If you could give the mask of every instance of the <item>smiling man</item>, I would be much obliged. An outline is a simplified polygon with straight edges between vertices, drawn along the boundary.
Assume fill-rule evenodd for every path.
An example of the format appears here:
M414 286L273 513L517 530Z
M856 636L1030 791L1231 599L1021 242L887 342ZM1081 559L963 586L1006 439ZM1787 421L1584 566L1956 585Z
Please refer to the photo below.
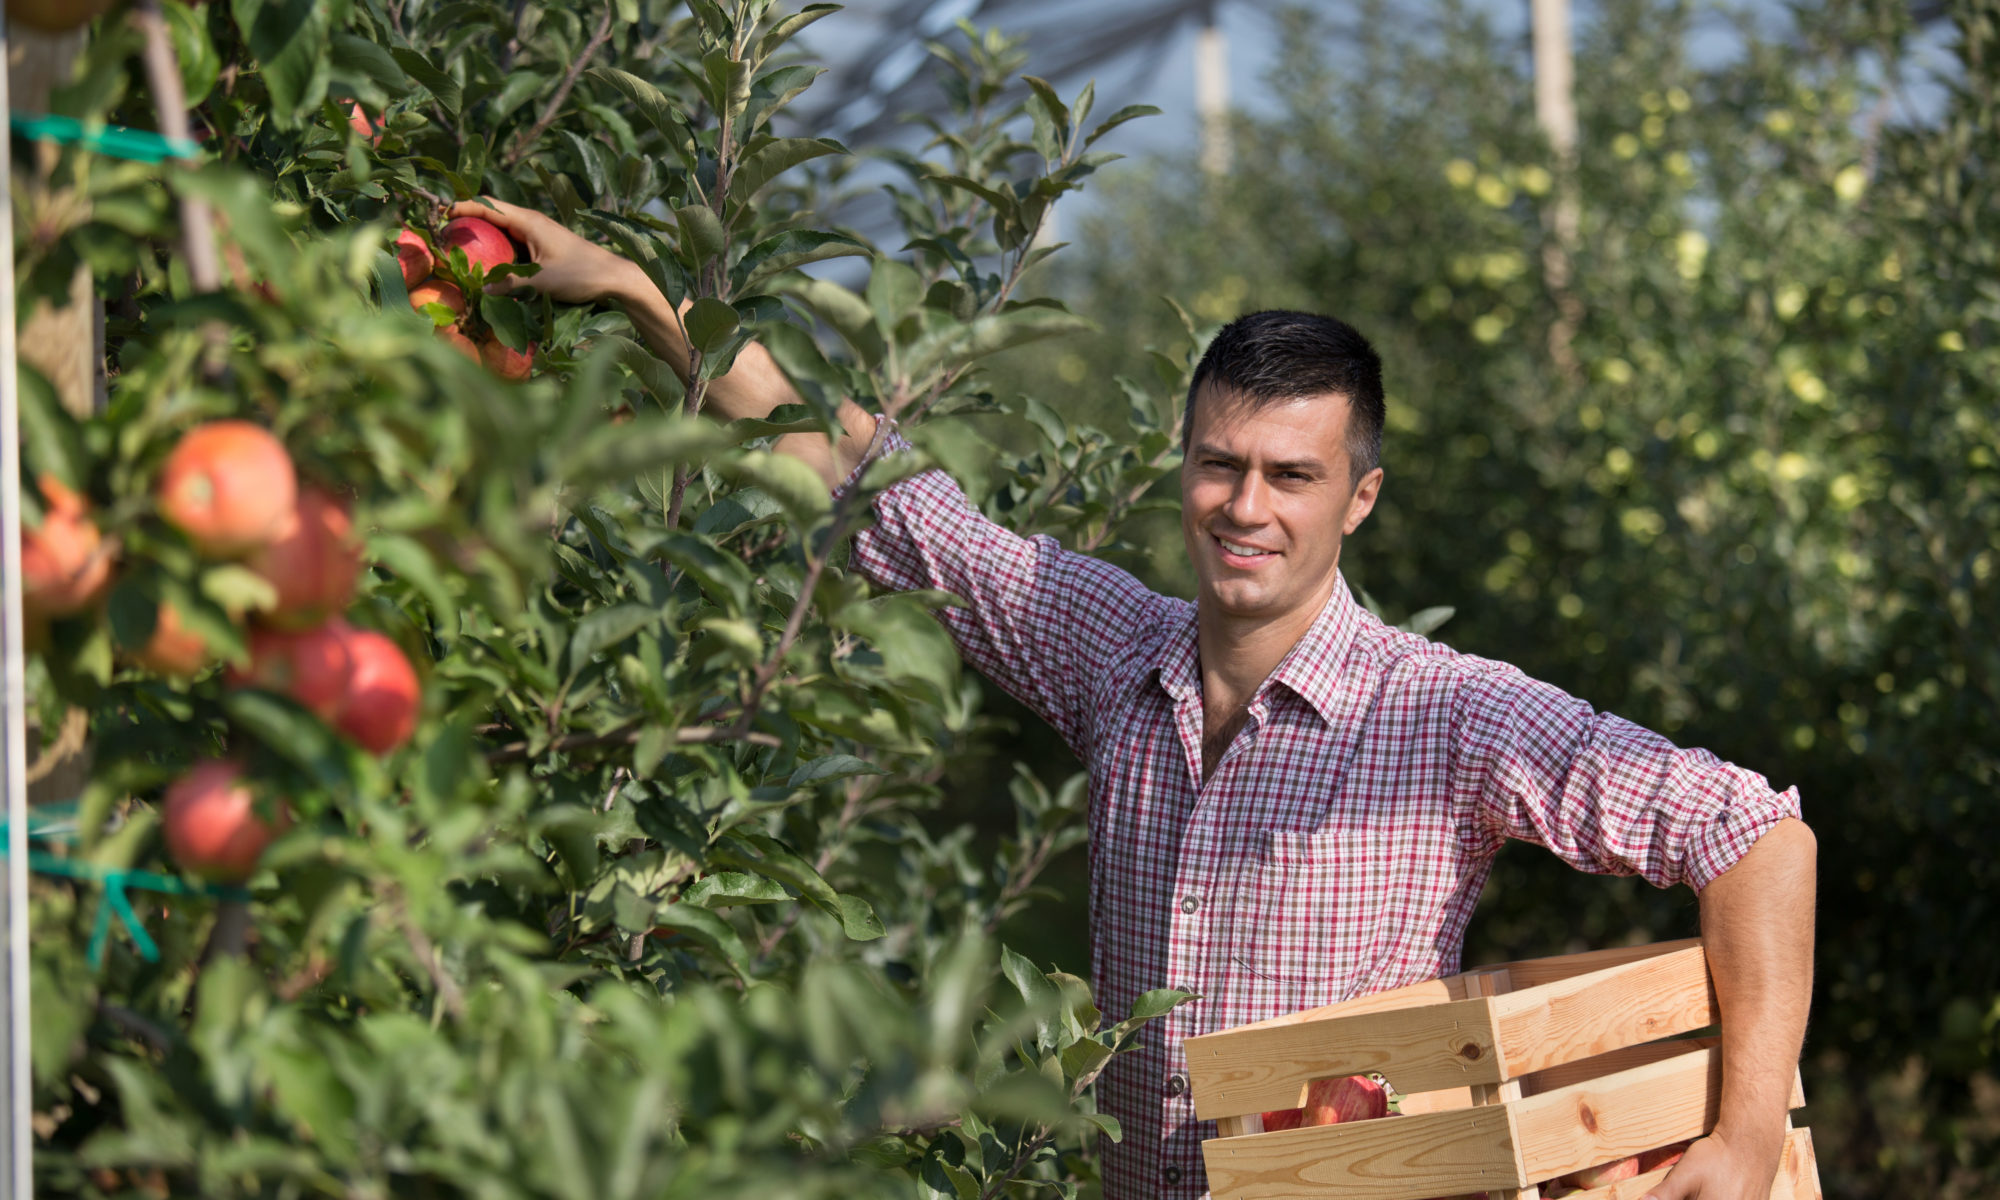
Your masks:
M1121 569L986 521L944 472L920 473L875 498L876 525L856 538L853 564L886 589L948 589L967 604L938 613L965 658L1052 723L1088 766L1093 983L1104 1011L1121 1014L1146 990L1177 985L1201 996L1162 1020L1139 1052L1114 1060L1100 1087L1100 1108L1119 1119L1125 1138L1105 1146L1105 1195L1113 1200L1192 1200L1206 1194L1199 1143L1215 1131L1192 1116L1182 1044L1187 1037L1455 972L1465 927L1499 846L1510 836L1545 846L1579 869L1695 888L1721 1011L1726 1067L1718 1122L1656 1190L1657 1200L1763 1200L1775 1175L1810 990L1815 844L1791 791L1776 794L1759 775L1670 742L1506 666L1385 627L1357 604L1338 570L1342 539L1359 529L1379 497L1383 396L1379 358L1354 328L1322 315L1266 311L1227 325L1208 347L1189 392L1182 477L1183 531L1199 585L1194 602L1154 594ZM532 285L566 301L618 300L657 351L685 377L689 353L671 308L637 268L527 209L463 204L505 226L542 266ZM799 396L768 355L752 347L709 393L722 418L760 417ZM841 487L877 433L875 418L847 402L838 439L792 434L778 443Z

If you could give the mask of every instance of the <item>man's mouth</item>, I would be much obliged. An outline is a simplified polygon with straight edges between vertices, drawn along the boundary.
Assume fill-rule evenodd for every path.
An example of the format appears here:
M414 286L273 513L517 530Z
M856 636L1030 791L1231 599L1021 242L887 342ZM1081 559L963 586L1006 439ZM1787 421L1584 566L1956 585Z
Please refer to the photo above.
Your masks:
M1230 555L1242 558L1258 558L1272 556L1278 552L1230 541L1217 536L1216 541Z

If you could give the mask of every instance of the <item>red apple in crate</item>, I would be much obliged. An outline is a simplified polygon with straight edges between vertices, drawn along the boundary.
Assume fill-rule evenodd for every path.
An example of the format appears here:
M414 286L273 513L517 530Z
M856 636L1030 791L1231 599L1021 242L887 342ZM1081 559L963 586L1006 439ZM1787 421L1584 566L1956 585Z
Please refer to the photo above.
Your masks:
M227 677L231 685L257 687L288 696L330 723L334 722L348 696L356 667L341 624L328 622L312 630L296 632L263 629L252 632L249 642L251 660L247 669L232 669Z
M290 454L271 432L244 420L220 420L201 425L185 434L166 459L158 483L158 504L163 517L189 537L204 555L222 558L239 557L274 539L292 512L296 501L296 479Z
M1645 1173L1671 1166L1679 1162L1691 1144L1690 1140L1678 1142L1668 1146L1642 1152L1638 1157L1637 1173Z
M1301 1127L1304 1115L1304 1109L1289 1109L1268 1111L1261 1114L1264 1131L1269 1132Z
M1383 1085L1364 1075L1316 1080L1308 1087L1303 1122L1308 1125L1329 1125L1382 1118L1388 1116L1387 1093Z
M334 722L338 729L363 747L379 755L390 752L407 741L415 729L422 693L416 673L398 645L384 634L370 630L355 629L339 621L329 623L343 640L353 665L352 675Z
M246 564L274 587L278 598L275 609L263 617L268 623L281 629L300 630L315 626L344 610L352 596L360 567L360 551L349 512L337 497L320 488L309 486L300 489L293 514L275 539L252 554Z
M42 475L37 484L47 504L40 527L20 526L23 618L29 625L48 618L72 615L96 603L110 582L113 553L104 543L98 527L87 516L87 502L51 475Z
M164 795L162 820L167 852L184 871L217 882L240 882L253 874L262 852L279 830L256 815L253 792L242 780L242 767L231 761L209 761L196 766L170 786Z
M1560 1181L1581 1190L1589 1190L1604 1187L1616 1182L1636 1176L1639 1172L1639 1158L1632 1156L1578 1171L1562 1177Z
M399 232L394 244L395 251L406 287L411 289L430 276L435 264L435 258L430 248L421 235L411 229L405 228Z
M478 217L458 217L445 224L440 236L441 251L448 254L450 249L457 248L464 250L469 262L489 272L498 266L516 261L513 246L505 233L497 225Z

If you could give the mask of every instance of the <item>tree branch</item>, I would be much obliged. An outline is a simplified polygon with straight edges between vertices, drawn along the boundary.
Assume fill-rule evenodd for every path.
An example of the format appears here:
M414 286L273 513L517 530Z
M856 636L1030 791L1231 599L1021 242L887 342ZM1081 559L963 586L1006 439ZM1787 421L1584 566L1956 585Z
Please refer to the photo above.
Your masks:
M595 55L609 39L613 18L613 7L607 3L597 29L583 50L572 63L535 123L519 135L503 160L503 165L510 168L518 163L554 122L580 76Z
M770 748L782 747L782 741L774 735L741 727L740 723L727 726L707 725L676 730L674 744L683 745L738 741ZM602 733L569 735L551 740L543 749L544 753L635 743L642 732L642 722L635 721ZM532 756L529 743L522 741L497 748L486 755L489 764L524 760Z

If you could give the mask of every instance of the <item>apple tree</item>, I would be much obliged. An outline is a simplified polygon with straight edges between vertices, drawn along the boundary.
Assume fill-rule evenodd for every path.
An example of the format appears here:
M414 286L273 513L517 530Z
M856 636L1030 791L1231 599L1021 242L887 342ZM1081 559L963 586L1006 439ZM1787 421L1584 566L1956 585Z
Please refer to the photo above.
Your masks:
M817 215L857 169L850 149L795 125L786 108L819 74L797 35L834 9L757 0L236 0L228 6L162 0L100 17L52 111L81 122L25 171L14 245L22 303L60 295L80 263L105 305L106 402L78 414L33 370L22 372L23 532L44 572L28 581L29 686L41 755L88 755L81 790L35 809L33 924L37 1179L50 1194L261 1196L1072 1196L1091 1186L1093 1139L1119 1131L1090 1101L1096 1074L1182 994L1152 993L1131 1013L1099 1014L1086 985L994 942L1052 854L1081 840L1081 787L1021 776L1015 833L989 861L935 819L945 758L986 736L978 692L929 612L949 596L878 594L843 564L873 494L932 460L876 452L857 483L835 495L767 444L776 433L826 429L847 395L963 450L970 414L1005 413L981 371L991 354L1084 327L1062 306L1025 296L1049 208L1107 160L1098 139L1138 110L1094 120L1089 90L1064 102L1001 36L969 29L933 51L954 99L922 151L883 154L902 237L884 248ZM1168 469L1185 346L1131 388L1133 429L1119 444L1080 443L1044 404L1023 411L1046 439L1016 464L1002 509L1101 547ZM535 207L629 255L683 311L693 364L677 377L614 308L558 305L532 291L534 267L480 230L443 224L444 206L485 195ZM764 420L723 424L701 414L708 390L753 339L770 348L804 399ZM96 130L173 133L184 116L199 151L134 162Z

